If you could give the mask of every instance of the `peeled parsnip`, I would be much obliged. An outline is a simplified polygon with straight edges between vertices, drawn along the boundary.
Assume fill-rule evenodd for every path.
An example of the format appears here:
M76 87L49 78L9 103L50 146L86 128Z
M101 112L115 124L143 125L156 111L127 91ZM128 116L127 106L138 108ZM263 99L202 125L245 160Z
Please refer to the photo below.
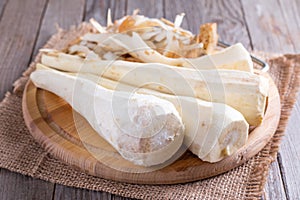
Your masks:
M251 57L249 53L240 42L236 44L222 50L216 53L209 55L202 56L198 58L194 58L186 59L184 64L183 65L183 66L193 68L204 70L207 69L228 69L246 71L252 73L253 73L253 63Z
M202 56L198 58L169 58L150 48L137 33L133 32L131 36L124 34L116 34L106 39L124 48L130 55L143 61L147 63L159 63L171 65L176 66L180 66L199 69L201 70L216 69L229 69L245 71L253 73L253 63L249 53L240 42L222 50L214 54Z
M243 71L229 70L197 70L185 68L174 67L158 63L138 64L121 61L114 62L98 60L85 60L77 56L60 53L56 55L42 55L42 64L58 69L71 72L84 72L98 75L134 86L141 86L145 88L151 89L166 93L171 93L165 87L170 88L176 95L185 96L189 96L213 102L224 103L232 107L241 112L249 124L255 126L259 125L262 121L264 114L268 93L269 85L268 79L258 75Z
M248 124L240 112L224 104L207 102L190 97L176 96L161 93L152 90L140 88L137 92L142 94L153 95L157 97L168 101L172 103L180 114L185 125L185 145L196 155L202 160L210 162L217 162L221 160L225 157L234 153L246 143L248 136ZM90 80L106 88L113 90L120 90L135 93L135 88L131 86L104 78L100 78L91 74L77 74L78 77ZM37 68L44 69L48 68L38 64Z
M178 113L173 104L169 102L150 95L135 94L131 95L127 92L113 91L100 86L93 82L79 77L75 77L55 70L37 70L31 74L30 78L36 86L54 93L65 100L79 113L86 119L96 132L112 145L121 155L121 156L137 165L148 166L156 165L164 162L171 158L178 150L182 144L184 136L184 126Z
M190 97L170 95L147 89L141 88L136 91L138 93L152 95L169 101L174 104L177 110L181 115L183 122L185 125L185 143L194 154L204 161L213 162L217 162L234 153L245 144L248 138L248 130L249 126L242 114L236 110L225 104L217 103L212 103ZM91 74L80 74L79 76L93 81L108 89L134 92L135 88L131 86L101 77L101 78Z

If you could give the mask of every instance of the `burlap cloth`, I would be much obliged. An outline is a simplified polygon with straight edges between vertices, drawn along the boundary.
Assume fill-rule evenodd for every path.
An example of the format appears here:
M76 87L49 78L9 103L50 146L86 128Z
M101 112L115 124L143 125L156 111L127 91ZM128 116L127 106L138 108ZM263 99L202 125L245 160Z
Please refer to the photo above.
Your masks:
M278 129L271 141L267 144L261 152L241 166L221 175L208 179L185 184L167 185L139 185L122 183L91 176L74 169L61 161L53 157L46 152L35 141L30 134L24 122L22 112L22 93L29 74L34 68L34 62L19 80L15 84L15 88L13 93L7 93L5 98L0 104L0 167L8 169L15 172L52 182L75 187L107 192L127 197L147 199L252 199L259 198L262 193L267 177L270 164L275 158L278 151L279 144L282 137L291 111L296 98L297 90L299 85L300 63L300 55L281 55L271 58L264 55L263 57L268 60L271 67L269 71L279 89L282 105L282 112ZM60 31L49 40L45 47L60 49L70 42L90 29L90 25L83 24L78 27L74 27L69 31ZM38 55L35 62L39 60L40 56Z

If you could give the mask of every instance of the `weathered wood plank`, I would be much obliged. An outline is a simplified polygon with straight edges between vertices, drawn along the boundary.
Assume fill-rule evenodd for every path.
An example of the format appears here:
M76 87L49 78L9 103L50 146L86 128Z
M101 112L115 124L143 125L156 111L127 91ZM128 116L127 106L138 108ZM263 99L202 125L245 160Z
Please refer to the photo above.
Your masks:
M204 12L205 4L203 1L193 0L188 3L187 3L183 1L175 0L177 1L169 0L165 0L165 16L168 20L173 21L174 21L176 15L182 13L182 12L186 14L184 19L182 23L182 27L190 30L194 33L198 33L199 29L199 26L205 21L204 19L205 15Z
M127 14L126 12L127 4L127 0L111 0L110 3L110 7L112 14L113 21L118 19L126 15ZM106 23L105 24L106 26Z
M295 19L299 20L299 14L294 12L287 11L287 9L294 10L298 8L293 8L292 4L285 2L280 4L276 1L272 1L272 6L270 6L270 1L255 1L255 2L243 0L242 2L248 27L250 32L254 49L259 50L284 53L295 52L296 48L295 48L299 43L294 38L299 36L293 36L291 30L295 31L295 26L289 25L287 23L295 23ZM299 186L300 180L295 178L300 176L300 168L299 170L300 163L299 159L294 159L298 157L297 149L299 152L299 147L295 146L294 141L300 140L299 134L297 133L300 128L299 121L299 104L300 98L298 98L298 102L291 118L282 143L277 161L274 165L278 164L281 174L282 181L278 176L278 171L273 168L270 169L268 183L267 181L266 193L271 194L271 192L274 198L277 195L276 199L281 199L279 197L286 195L288 199L295 199L299 197L299 189L294 186ZM282 187L277 189L278 194L272 191L268 191L270 184L274 187ZM272 180L275 176L276 180ZM293 18L292 15L296 15Z
M277 1L265 1L263 0L255 1L241 0L244 9L245 17L249 30L252 39L253 49L258 50L273 52L294 52L293 43L287 28L287 26L281 11L280 6Z
M24 199L22 200L31 199L35 199L48 200L52 199L52 196L54 188L54 184L48 182L22 175L3 169L1 169L0 182L0 199L6 200L9 199Z
M126 200L129 198L126 198L108 193L104 192L97 192L89 190L81 189L70 187L68 187L57 184L55 190L54 200L98 200L107 199L122 200Z
M136 9L139 9L141 15L144 15L148 17L159 18L164 17L163 0L150 0L146 1L142 0L128 0L127 13L130 14Z
M291 38L294 49L297 53L300 53L300 44L299 46L300 40L300 13L299 15L300 9L300 1L298 0L279 0L279 4L283 14L284 20L288 28L289 33Z
M277 161L275 162L273 162L270 167L270 171L266 185L264 191L265 195L265 199L277 199L284 200L286 199L286 195L283 184L280 169Z
M2 18L0 22L0 53L0 68L1 72L0 77L1 82L0 87L0 99L2 99L6 91L12 89L12 84L22 73L26 69L30 59L34 45L36 41L38 31L40 22L42 18L44 8L46 4L46 0L27 0L21 1L15 0L11 0L7 2L7 3L3 12Z
M62 1L56 0L49 0L48 5L47 5L42 23L37 41L34 49L35 53L48 39L52 34L56 32L55 23L59 24L63 28L69 28L70 25L75 25L82 21L84 10L84 1L82 0L71 1L71 0ZM0 193L4 195L2 199L52 199L52 195L54 190L54 184L40 180L27 177L15 173L11 173L6 170L1 170L0 175L0 179L1 188L4 189ZM30 54L28 55L23 55L23 57L30 59ZM6 187L1 187L3 184Z
M299 180L300 174L300 146L297 141L300 141L300 136L299 132L300 128L300 92L293 110L286 130L285 135L280 147L280 152L278 162L279 160L279 166L281 167L281 171L283 176L283 182L289 199L300 199L300 178Z
M112 19L113 21L122 17L126 15L126 12L127 0L113 0L109 1L105 0L87 0L86 5L86 11L85 15L84 20L87 21L91 18L93 18L97 20L101 25L106 26L107 24L107 12L109 8L111 9L111 13Z
M73 25L77 25L82 21L84 13L85 5L84 7L85 4L84 0L66 0L62 1L58 0L49 0L42 23L37 41L37 42L34 49L34 55L36 55L39 48L41 48L46 42L57 30L55 26L56 25L64 29L68 29Z
M87 0L86 3L86 9L85 13L84 20L87 21L91 18L93 18L103 25L106 25L107 13L108 8L110 8L110 0ZM114 10L111 11L114 12Z
M4 11L7 1L8 0L1 0L0 3L0 22L1 20L3 11Z
M194 33L198 33L200 25L204 23L211 22L216 22L218 25L218 32L221 40L225 41L228 43L234 43L241 42L246 48L250 48L250 42L244 20L240 2L233 0L228 1L224 0L217 1L204 0L206 1L194 0L190 1L187 3L184 1L175 1L176 3L172 0L166 0L166 8L165 10L167 19L173 20L176 14L183 12L186 14L185 21L184 19L182 28L187 28Z

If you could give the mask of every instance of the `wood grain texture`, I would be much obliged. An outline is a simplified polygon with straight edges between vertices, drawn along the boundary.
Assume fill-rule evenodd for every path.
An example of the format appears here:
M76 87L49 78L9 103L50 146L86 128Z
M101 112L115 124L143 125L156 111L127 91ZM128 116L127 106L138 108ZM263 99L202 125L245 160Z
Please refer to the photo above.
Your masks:
M44 181L15 173L9 171L5 169L1 169L0 182L0 198L1 200L16 199L28 200L33 199L39 200L52 199L52 196L54 188L54 184Z
M128 198L122 197L108 193L104 192L97 192L89 190L82 189L70 187L68 187L61 185L57 184L55 188L55 194L53 198L53 200L104 200L108 199L121 200L126 200L130 198Z
M110 1L110 6L112 14L112 19L113 21L119 19L123 17L127 14L126 12L127 4L127 0L114 0ZM105 24L106 26L106 23Z
M294 52L294 49L292 39L290 35L285 21L280 6L277 1L263 0L259 0L254 2L246 0L241 0L244 10L246 22L251 36L253 47L256 51L257 50L272 52L281 52L290 53ZM272 4L272 6L269 5Z
M27 0L21 1L15 0L11 0L7 2L7 3L3 12L2 17L0 23L0 53L0 68L1 72L0 77L1 82L0 87L0 99L2 99L6 91L12 89L12 84L22 73L27 67L29 63L34 45L36 40L40 22L42 18L43 12L46 2L46 0Z
M266 200L272 199L276 199L285 200L286 198L286 194L284 188L280 170L280 168L277 162L273 162L270 166L270 172L268 177L268 181L266 184L264 192Z
M204 13L202 12L204 9L204 5L205 3L203 1L193 0L188 3L178 0L172 1L174 0L165 0L165 8L164 10L165 14L165 18L171 21L174 21L177 14L184 13L186 14L181 26L182 27L191 31L195 34L199 32L199 27L204 21Z
M141 15L145 15L147 17L159 18L164 17L163 0L150 0L146 1L142 0L128 0L127 9L127 13L130 14L136 9L139 9Z
M41 48L50 37L53 34L57 31L55 24L64 29L69 29L73 25L78 25L83 19L85 11L85 0L66 0L62 1L58 0L49 0L46 8L44 17L41 26L39 34L34 50L34 54L37 54L39 48ZM70 196L73 198L68 198L70 190L66 190L65 195L63 199L74 199L73 195ZM57 187L56 184L52 184L54 189L53 193L57 198L57 191L56 189L62 186ZM49 199L53 199L52 195ZM37 185L40 182L37 180ZM25 185L28 183L22 183ZM73 190L79 190L74 188ZM57 199L62 199L61 197ZM59 197L62 194L60 193Z
M67 29L72 25L75 25L82 21L84 10L85 9L83 0L68 1L49 0L47 5L45 4L45 12L41 26L36 43L34 49L34 54L36 54L39 48L48 40L51 35L57 31L55 27L55 23L59 24L60 27ZM4 179L0 179L1 185L6 185L1 192L1 194L7 194L2 199L52 199L52 195L55 188L55 184L37 179L22 176L14 173L6 172L6 170L1 170L0 177L7 177ZM38 28L36 31L38 32ZM20 70L19 68L16 70Z
M110 0L86 0L86 8L85 12L84 21L88 21L91 18L93 18L103 25L106 25L107 13L108 8L110 8ZM113 12L115 11L113 10L112 10Z
M84 20L87 21L92 18L96 19L101 25L106 26L107 24L107 12L109 8L111 9L111 13L112 19L113 21L122 17L126 15L127 0L87 0L86 5L86 9L85 13Z
M250 48L250 42L244 20L240 2L235 0L226 1L226 0L217 1L204 0L206 1L194 0L190 1L187 3L184 1L180 1L166 0L165 7L166 18L171 20L175 19L175 15L182 12L186 13L185 19L184 19L182 27L190 30L195 34L199 32L199 26L204 23L212 22L216 22L218 25L218 31L220 39L228 43L234 43L241 42L245 47Z
M1 0L0 3L0 22L1 20L3 11L4 11L7 1L8 0Z
M300 40L300 1L298 0L279 0L279 5L283 14L282 13L285 22L287 26L291 40L292 40L292 44L295 51L295 53L300 53L300 44L299 46Z
M299 24L294 24L299 21L300 16L297 12L299 8L295 7L300 2L288 1L290 2L282 1L272 1L272 6L270 6L270 1L257 1L254 3L246 0L242 0L243 8L244 6L245 17L251 37L254 49L259 50L273 52L295 53L296 47L299 43L296 39L300 40L299 33ZM277 160L274 165L278 165L279 171L281 174L282 181L278 180L278 170L270 169L269 174L270 177L276 178L276 183L275 180L268 179L267 185L275 185L279 187L277 195L281 196L286 195L288 199L297 199L299 196L299 190L295 187L300 185L300 179L295 179L296 175L300 176L300 160L295 158L299 157L295 148L297 148L294 143L294 141L300 141L299 130L300 130L299 117L295 114L291 116L290 121L294 122L289 124L282 142ZM266 189L266 193L272 193L272 191L268 191L268 186ZM293 113L297 112L297 104L293 112ZM281 181L283 184L283 188L280 183ZM275 196L276 192L272 194ZM299 97L297 102L300 100Z
M300 136L299 132L300 128L300 93L298 99L292 112L284 138L281 144L280 149L278 156L279 157L278 161L281 168L281 172L283 176L283 181L287 195L289 199L300 199L300 192L299 188L300 182L299 176L300 178L300 144L299 146Z
M49 0L45 12L43 20L41 26L39 34L34 50L34 55L36 55L38 51L46 42L50 37L52 35L57 32L57 28L56 25L66 30L70 28L70 26L77 25L82 21L84 14L85 4L84 0L63 0L65 1L57 0Z
M67 103L57 96L47 91L38 89L29 81L26 87L23 98L23 111L25 122L32 135L49 153L71 165L75 166L92 175L104 178L123 182L143 184L168 184L189 182L214 176L230 170L242 164L255 155L265 146L272 137L279 121L280 111L280 104L278 90L270 78L270 83L269 104L262 124L252 131L246 144L234 154L216 163L209 163L201 161L198 157L187 151L181 157L171 164L162 168L146 168L137 166L124 159L102 138L92 129L88 122L75 112L71 108Z

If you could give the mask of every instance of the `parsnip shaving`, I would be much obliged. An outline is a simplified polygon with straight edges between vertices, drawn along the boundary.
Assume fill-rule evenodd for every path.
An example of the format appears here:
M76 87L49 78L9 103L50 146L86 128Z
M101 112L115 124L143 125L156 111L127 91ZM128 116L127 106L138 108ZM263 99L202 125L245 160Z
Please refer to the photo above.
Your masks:
M133 16L137 15L139 15L137 14L141 11L138 9L136 9L134 10L132 15L135 15Z
M90 22L99 33L105 33L106 32L105 28L100 25L100 23L99 23L94 19L93 18L89 20Z
M182 23L183 19L185 15L185 13L182 13L178 15L177 14L174 22L174 28L179 28Z
M38 50L41 52L50 53L57 52L59 51L56 51L58 50L52 49L43 48Z
M107 14L107 27L113 26L113 24L111 16L111 10L109 7Z
M162 55L156 51L150 48L141 38L137 33L133 32L131 38L129 35L123 34L119 34L112 38L110 39L113 41L118 45L123 47L127 52L128 53L134 57L138 58L145 62L154 62L166 64L170 64L175 66L179 66L184 62L180 59L174 59L166 57Z

